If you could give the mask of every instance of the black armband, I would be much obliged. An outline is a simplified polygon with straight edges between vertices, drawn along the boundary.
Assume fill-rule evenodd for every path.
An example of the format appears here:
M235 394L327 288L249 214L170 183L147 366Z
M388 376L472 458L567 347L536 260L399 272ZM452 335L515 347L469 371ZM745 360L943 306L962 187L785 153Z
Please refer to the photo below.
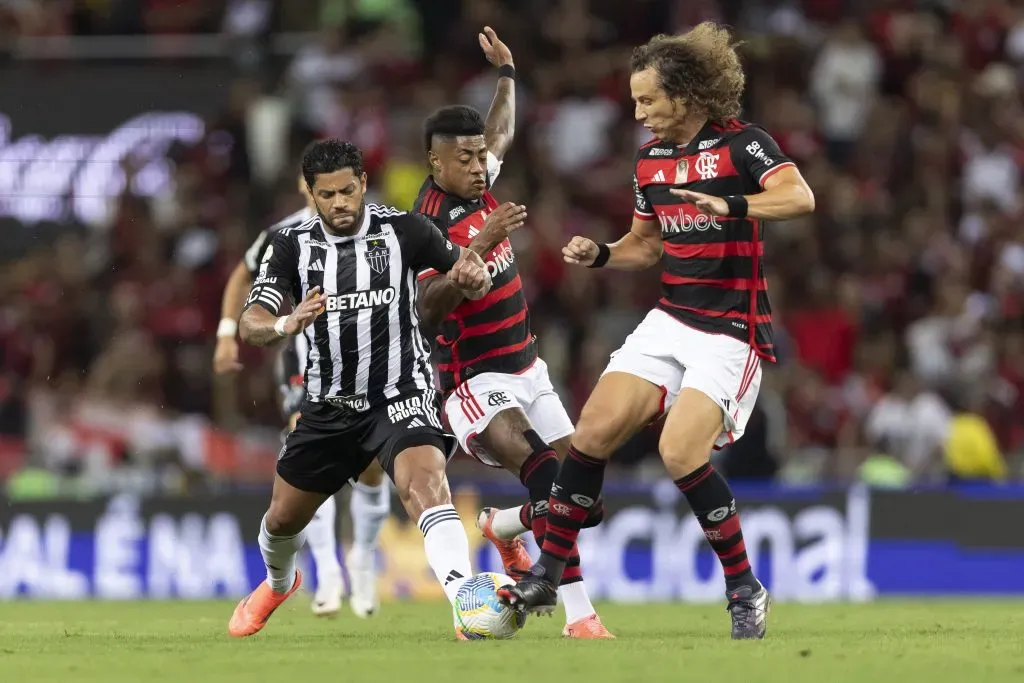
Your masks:
M498 71L499 77L506 77L515 80L516 75L515 66L508 64L506 64L499 67Z
M744 195L731 195L723 198L728 206L728 216L735 218L746 218L748 213L748 201Z
M604 243L598 243L598 254L593 263L587 267L592 268L599 268L604 266L608 261L610 257L610 249L608 245Z

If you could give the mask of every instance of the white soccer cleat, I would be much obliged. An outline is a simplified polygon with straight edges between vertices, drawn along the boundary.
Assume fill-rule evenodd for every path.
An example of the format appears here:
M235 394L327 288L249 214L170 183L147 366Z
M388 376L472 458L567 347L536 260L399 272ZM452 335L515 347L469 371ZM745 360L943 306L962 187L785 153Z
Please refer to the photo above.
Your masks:
M318 586L311 605L311 609L316 616L326 617L335 615L340 611L344 593L344 583L340 575L329 575L325 577L318 577Z
M352 592L350 598L350 606L354 614L361 618L367 618L379 611L379 599L377 593L377 579L374 553L363 553L358 549L353 549L347 559L352 587Z

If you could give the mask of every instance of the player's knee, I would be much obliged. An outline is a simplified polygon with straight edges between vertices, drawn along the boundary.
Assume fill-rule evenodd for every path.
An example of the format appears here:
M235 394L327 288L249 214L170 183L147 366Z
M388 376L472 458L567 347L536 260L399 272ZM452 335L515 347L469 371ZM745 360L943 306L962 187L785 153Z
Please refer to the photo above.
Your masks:
M618 420L610 419L608 413L603 414L599 406L588 402L582 412L571 442L577 450L594 458L608 458L624 439L623 435L625 428Z
M272 503L266 515L264 523L268 534L272 536L292 536L300 533L310 521L306 515L297 510L281 505Z
M417 519L426 509L451 503L451 496L444 465L444 459L437 450L431 447L418 447L408 449L399 455L395 465L395 483L401 501L410 518Z
M715 442L714 438L709 439L705 436L700 436L694 431L669 434L667 429L662 434L659 441L659 451L668 471L673 478L684 476L708 462Z

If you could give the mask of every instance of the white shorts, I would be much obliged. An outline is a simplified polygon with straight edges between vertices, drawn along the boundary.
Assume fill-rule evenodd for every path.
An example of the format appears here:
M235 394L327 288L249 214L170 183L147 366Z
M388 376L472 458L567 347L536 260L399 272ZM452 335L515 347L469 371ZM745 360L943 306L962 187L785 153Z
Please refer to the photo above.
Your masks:
M682 388L690 388L700 391L717 403L723 412L723 431L715 445L716 450L742 437L756 400L762 375L760 359L749 345L726 335L701 332L682 323L658 308L650 312L619 349L612 354L604 373L623 372L642 378L661 388L664 393L662 410L664 415L676 400Z
M546 363L539 358L529 368L519 374L483 373L472 377L458 386L447 398L444 408L451 429L463 449L488 466L501 467L497 460L487 453L475 437L486 429L491 421L498 413L511 408L521 408L541 438L549 444L573 433L574 427L550 381Z

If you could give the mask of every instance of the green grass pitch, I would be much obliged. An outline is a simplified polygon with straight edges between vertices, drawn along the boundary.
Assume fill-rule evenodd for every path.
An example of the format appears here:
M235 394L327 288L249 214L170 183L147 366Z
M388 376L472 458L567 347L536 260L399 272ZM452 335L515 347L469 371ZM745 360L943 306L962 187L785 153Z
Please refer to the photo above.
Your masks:
M721 605L600 605L600 614L619 639L600 642L567 641L560 638L561 614L548 618L532 617L515 640L499 642L455 642L449 612L441 603L385 604L379 616L363 622L346 610L335 619L317 619L308 611L308 600L300 595L281 607L261 634L245 640L228 639L225 628L233 602L0 602L0 680L21 683L54 681L155 683L166 680L192 683L263 682L286 683L394 681L398 683L465 682L645 683L649 681L833 683L838 681L915 683L1024 681L1024 601L935 601L824 605L776 604L769 623L769 638L762 642L732 642L727 637L728 617Z

